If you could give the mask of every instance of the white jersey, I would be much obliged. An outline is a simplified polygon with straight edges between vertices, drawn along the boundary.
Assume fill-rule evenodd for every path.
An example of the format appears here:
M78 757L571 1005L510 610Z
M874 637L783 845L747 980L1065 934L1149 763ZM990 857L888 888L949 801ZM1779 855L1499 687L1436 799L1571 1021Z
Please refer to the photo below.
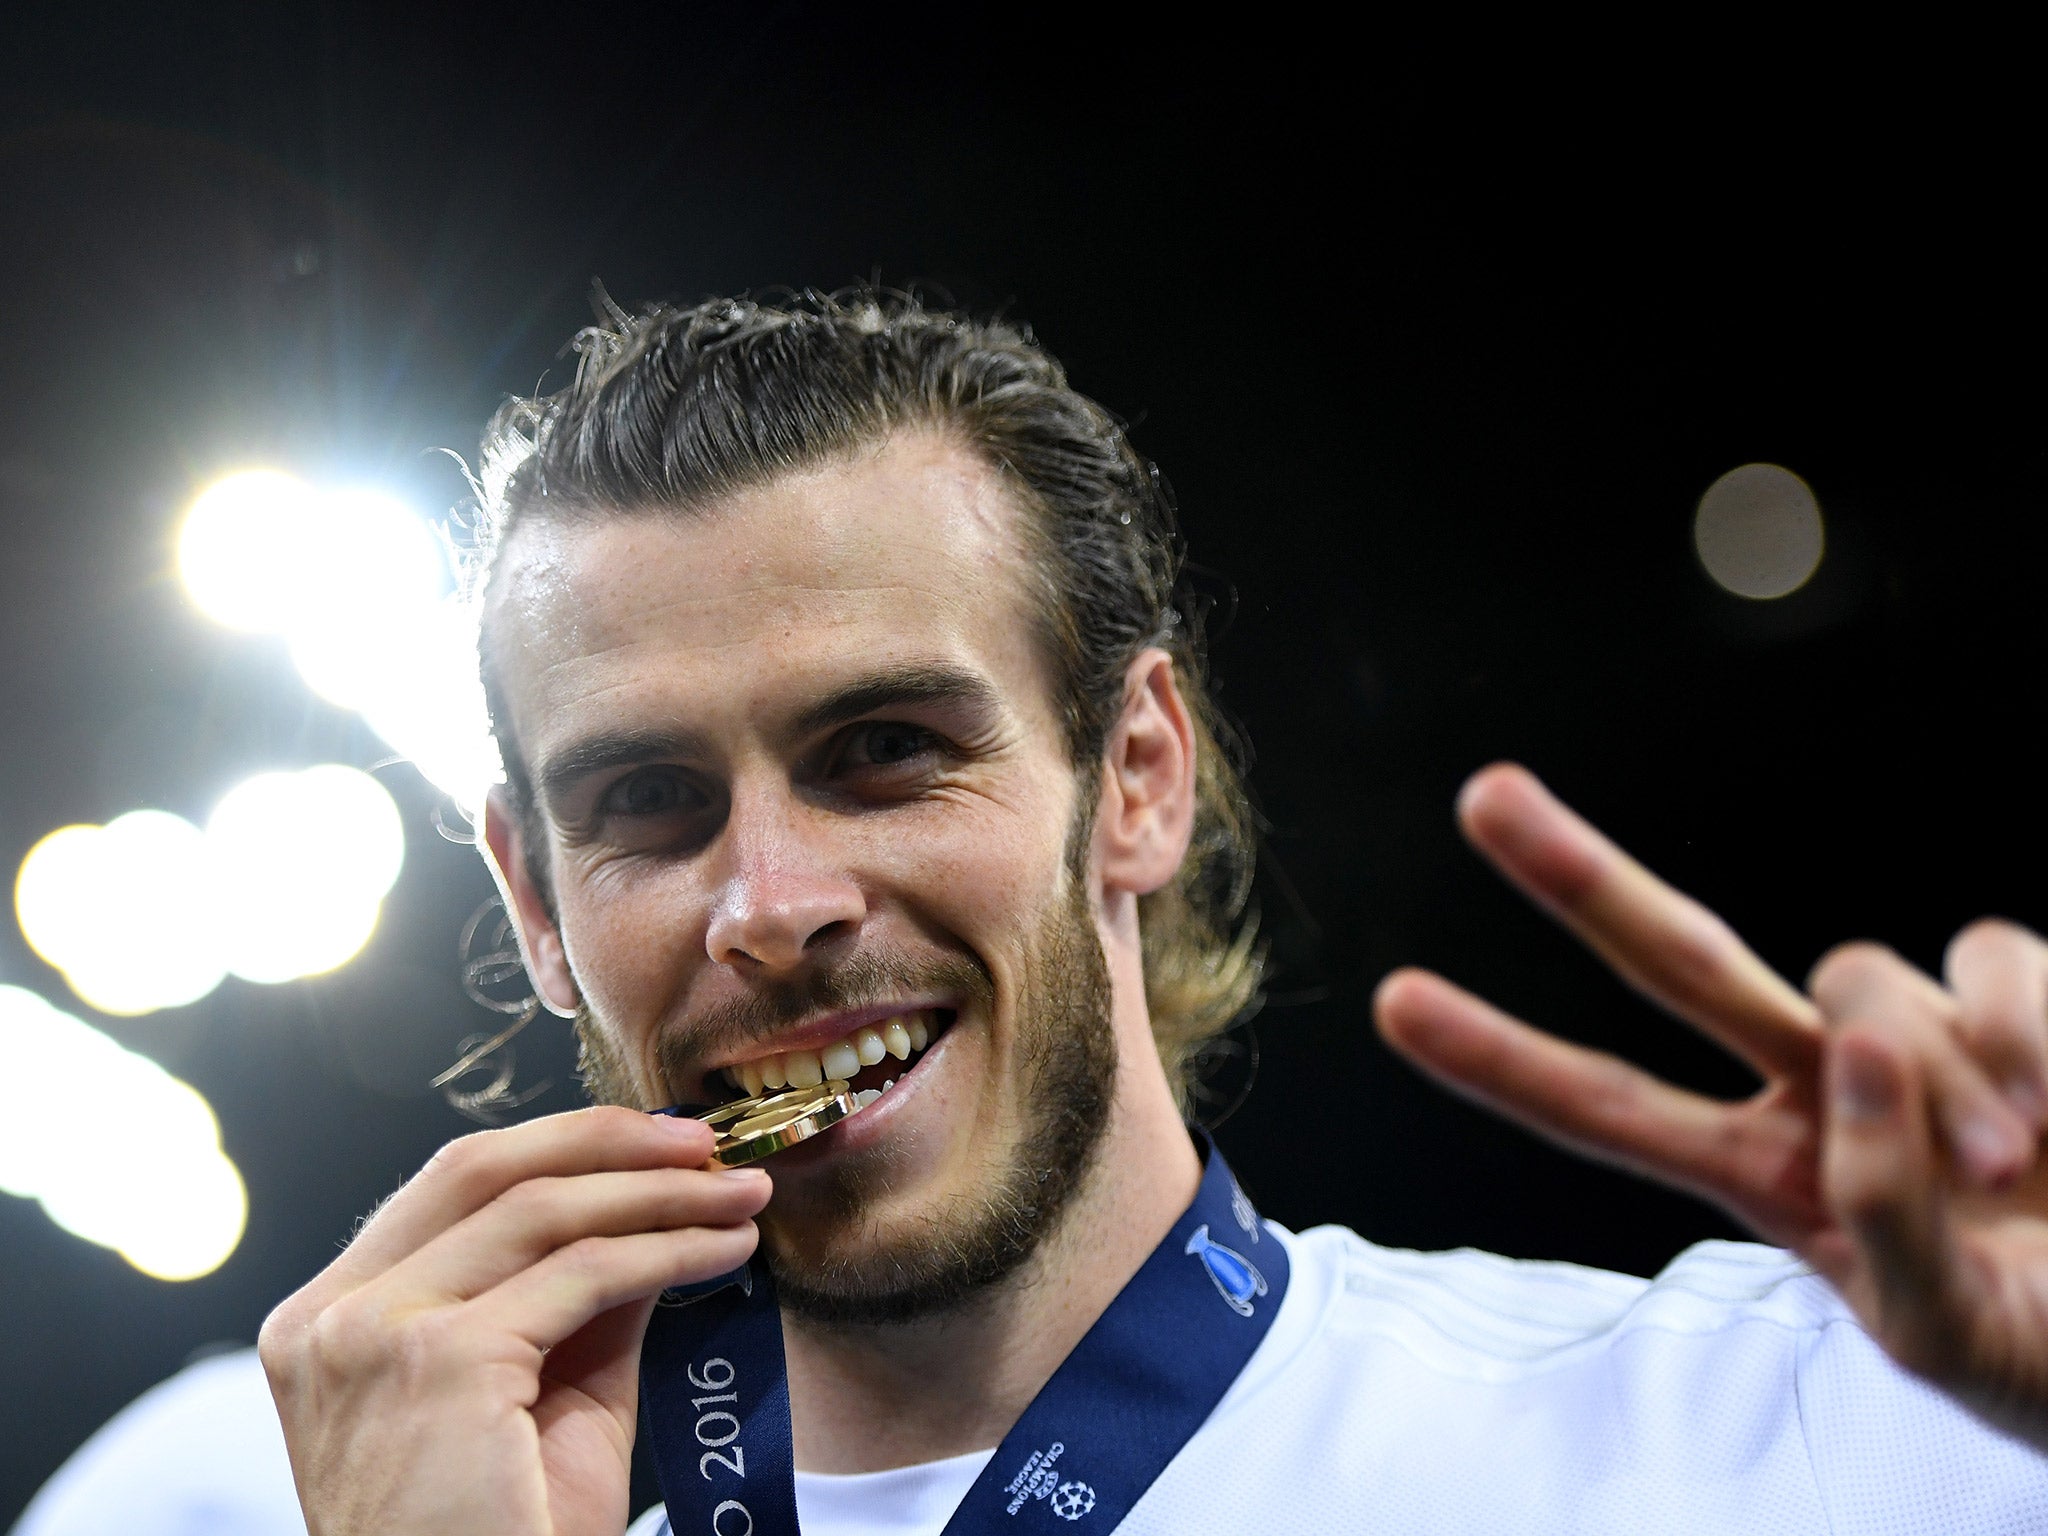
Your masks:
M1215 1412L1119 1526L1119 1536L1232 1536L1272 1530L1497 1536L1506 1532L1681 1536L1959 1536L2048 1532L2048 1459L1998 1434L1890 1363L1827 1285L1781 1250L1717 1241L1691 1247L1652 1282L1559 1263L1516 1262L1472 1251L1426 1254L1379 1248L1338 1227L1291 1236L1268 1223L1290 1252L1291 1282L1275 1325ZM855 1476L798 1475L796 1492L804 1536L936 1536L991 1454L983 1452L923 1466ZM1032 1501L1015 1518L1021 1536L1087 1536L1087 1515L1058 1519L1049 1501ZM1059 1465L1070 1480L1086 1482L1089 1448L1074 1442ZM666 1530L657 1509L635 1523L633 1536Z
M1868 1536L2048 1533L2048 1460L2001 1436L1890 1364L1825 1284L1779 1250L1720 1241L1692 1247L1652 1282L1563 1264L1518 1262L1469 1251L1426 1255L1377 1247L1337 1227L1292 1236L1267 1224L1290 1253L1291 1282L1274 1326L1213 1414L1126 1518L1119 1536L1235 1536L1257 1530L1411 1533L1615 1533ZM251 1352L197 1365L137 1401L83 1447L32 1504L15 1536L302 1536L287 1462L260 1368ZM992 1453L858 1476L797 1475L803 1536L936 1536ZM1087 1514L1058 1519L1050 1500L1030 1500L1016 1517L1021 1536L1087 1536ZM1089 1448L1075 1442L1060 1462L1067 1479L1085 1483ZM664 1529L658 1508L634 1523L634 1536Z

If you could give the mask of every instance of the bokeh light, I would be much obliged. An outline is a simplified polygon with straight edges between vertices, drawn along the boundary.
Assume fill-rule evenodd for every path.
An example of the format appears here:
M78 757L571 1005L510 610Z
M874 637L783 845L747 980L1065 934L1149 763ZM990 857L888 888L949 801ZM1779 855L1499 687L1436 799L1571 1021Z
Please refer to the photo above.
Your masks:
M190 1003L212 991L224 976L208 912L205 838L193 824L167 812L141 809L121 816L104 826L70 826L51 833L35 845L23 861L15 887L16 912L24 936L39 955L60 971L80 998L105 1014L134 1015Z
M231 474L204 490L188 511L179 536L178 560L181 579L194 602L215 621L236 629L266 631L282 629L302 601L301 574L308 569L314 523L312 489L291 476L267 469Z
M317 694L344 708L360 711L373 703L407 667L418 645L418 631L435 610L445 585L446 562L425 524L395 501L365 490L325 494L317 503L316 532L307 545L313 564L288 579L302 594L300 603L280 626L302 678Z
M479 814L489 788L502 779L502 768L477 671L477 636L473 606L450 595L421 616L410 629L403 664L391 667L361 711L366 721L392 749L406 757L428 781L447 794L466 815Z
M72 1234L117 1251L140 1271L167 1280L195 1279L218 1268L238 1245L247 1220L247 1196L241 1177L220 1146L218 1120L202 1095L164 1069L26 989L0 984L0 1060L9 1064L0 1081L0 1191L39 1202L51 1218Z
M1773 464L1753 463L1740 466L1718 477L1699 500L1694 522L1694 543L1703 566L1717 584L1740 597L1763 600L1785 597L1810 580L1824 555L1824 530L1819 503L1805 481L1789 470Z
M332 970L357 954L376 929L383 899L397 879L404 859L404 829L396 803L376 779L353 768L328 763L300 771L257 774L225 795L203 831L173 814L150 810L131 812L103 826L70 826L48 835L30 850L16 881L16 911L24 934L36 952L60 971L80 998L102 1012L129 1016L197 1001L231 973L256 982L277 983Z
M207 823L206 839L213 884L210 903L216 953L225 969L247 980L272 984L331 970L355 956L374 932L382 901L399 875L405 851L399 810L383 786L361 771L330 763L294 773L262 773L238 785L224 797Z
M474 623L470 607L452 592L451 563L431 526L391 497L369 489L314 490L273 472L246 472L212 486L195 501L181 546L181 571L194 603L226 624L280 634L305 684L329 703L360 713L375 732L468 814L475 814L501 772L477 677Z

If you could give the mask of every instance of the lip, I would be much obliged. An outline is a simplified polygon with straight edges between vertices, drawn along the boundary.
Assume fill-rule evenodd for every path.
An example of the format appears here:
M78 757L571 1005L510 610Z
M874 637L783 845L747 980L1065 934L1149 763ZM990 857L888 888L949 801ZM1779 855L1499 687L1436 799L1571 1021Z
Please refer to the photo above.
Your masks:
M942 996L912 997L829 1014L746 1046L743 1053L730 1053L706 1063L701 1070L700 1096L711 1088L713 1077L724 1068L795 1050L821 1047L842 1039L859 1029L910 1012L945 1009L959 1012L958 1000Z

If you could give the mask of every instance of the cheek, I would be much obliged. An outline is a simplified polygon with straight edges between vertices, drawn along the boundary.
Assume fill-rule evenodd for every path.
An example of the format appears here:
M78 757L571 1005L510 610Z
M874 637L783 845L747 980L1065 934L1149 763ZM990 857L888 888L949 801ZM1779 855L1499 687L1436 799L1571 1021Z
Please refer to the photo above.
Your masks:
M905 860L897 880L910 900L944 909L979 930L1009 920L1044 903L1061 867L1057 852L999 828L972 835L930 840Z
M688 973L690 957L703 958L703 896L689 869L677 866L644 865L633 869L614 865L594 871L569 870L560 910L564 948L585 1000L602 1018L614 1021L659 1017L676 981Z
M1053 801L1024 816L1007 807L1002 815L936 817L915 836L892 838L883 850L888 858L882 907L896 906L918 936L936 945L971 950L989 970L1001 995L1016 998L1032 939L1053 909L1066 900L1066 825L1061 804Z

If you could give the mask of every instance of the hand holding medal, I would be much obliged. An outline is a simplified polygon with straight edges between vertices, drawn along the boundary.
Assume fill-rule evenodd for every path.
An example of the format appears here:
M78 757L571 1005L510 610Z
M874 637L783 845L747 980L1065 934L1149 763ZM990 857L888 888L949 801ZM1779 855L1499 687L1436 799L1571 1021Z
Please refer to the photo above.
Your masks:
M772 1192L762 1174L716 1170L716 1132L694 1121L602 1106L458 1139L386 1203L331 1265L271 1314L260 1344L311 1529L428 1536L616 1536L628 1519L629 1462L638 1414L637 1370L642 1331L662 1287L707 1281L744 1263L757 1242L752 1221Z

